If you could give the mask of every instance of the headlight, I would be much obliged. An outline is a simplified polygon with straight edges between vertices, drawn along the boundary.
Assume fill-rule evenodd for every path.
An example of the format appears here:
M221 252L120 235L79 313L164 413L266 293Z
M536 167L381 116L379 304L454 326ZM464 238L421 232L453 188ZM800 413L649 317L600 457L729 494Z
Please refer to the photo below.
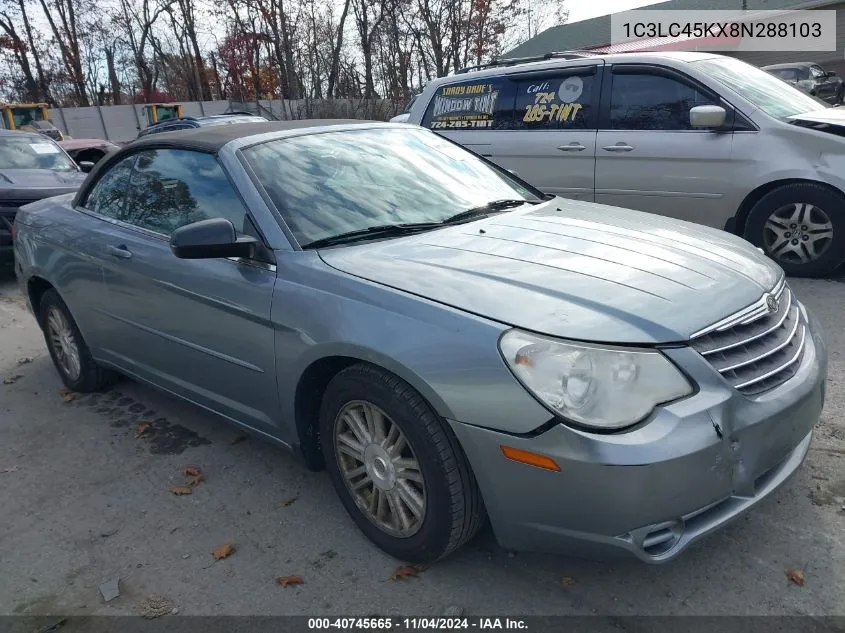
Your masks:
M675 366L660 351L646 351L567 342L511 329L500 339L500 347L506 361L519 380L544 403L565 418L582 425L601 429L612 430L629 426L643 419L658 405L690 394L694 389Z

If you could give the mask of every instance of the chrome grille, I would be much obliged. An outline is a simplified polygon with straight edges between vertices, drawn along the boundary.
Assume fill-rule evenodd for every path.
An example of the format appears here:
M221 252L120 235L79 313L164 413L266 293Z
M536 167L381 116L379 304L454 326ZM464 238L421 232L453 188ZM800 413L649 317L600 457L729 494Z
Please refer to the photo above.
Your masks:
M691 345L736 389L746 395L756 395L776 387L795 375L803 355L806 330L798 305L786 283L782 280L771 294L777 302L777 309L772 311L768 305L766 295L753 305L728 318L693 335Z

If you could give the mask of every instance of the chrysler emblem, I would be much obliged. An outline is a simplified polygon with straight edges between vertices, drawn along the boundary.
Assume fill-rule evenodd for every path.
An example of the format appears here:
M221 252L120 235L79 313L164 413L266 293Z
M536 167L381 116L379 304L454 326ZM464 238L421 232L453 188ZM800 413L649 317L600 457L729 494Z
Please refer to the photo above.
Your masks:
M767 294L765 298L766 304L769 311L771 313L777 312L778 308L778 302L776 298L771 294Z

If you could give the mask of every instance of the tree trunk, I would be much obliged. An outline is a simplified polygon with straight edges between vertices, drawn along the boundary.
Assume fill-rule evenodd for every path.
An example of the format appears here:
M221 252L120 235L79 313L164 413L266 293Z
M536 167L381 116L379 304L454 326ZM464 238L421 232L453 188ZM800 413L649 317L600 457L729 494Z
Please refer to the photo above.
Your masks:
M107 66L110 86L112 97L111 101L113 105L121 105L122 100L120 83L117 74L114 61L114 49L106 46L104 50L106 56Z
M344 5L337 30L337 34L332 53L329 76L328 80L327 93L327 98L337 97L336 88L338 80L340 61L340 55L342 47L344 27L350 6L351 0L345 0Z

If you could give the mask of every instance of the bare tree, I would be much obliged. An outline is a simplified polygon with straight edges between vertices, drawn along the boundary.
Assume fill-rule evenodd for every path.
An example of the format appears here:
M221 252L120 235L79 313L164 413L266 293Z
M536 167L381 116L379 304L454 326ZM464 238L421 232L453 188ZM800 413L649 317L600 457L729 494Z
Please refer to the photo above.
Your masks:
M89 106L89 101L86 89L86 82L83 67L81 35L86 25L81 24L78 18L78 13L92 17L94 8L86 4L87 0L39 0L41 6L60 51L63 65L73 89L78 104L82 106Z

